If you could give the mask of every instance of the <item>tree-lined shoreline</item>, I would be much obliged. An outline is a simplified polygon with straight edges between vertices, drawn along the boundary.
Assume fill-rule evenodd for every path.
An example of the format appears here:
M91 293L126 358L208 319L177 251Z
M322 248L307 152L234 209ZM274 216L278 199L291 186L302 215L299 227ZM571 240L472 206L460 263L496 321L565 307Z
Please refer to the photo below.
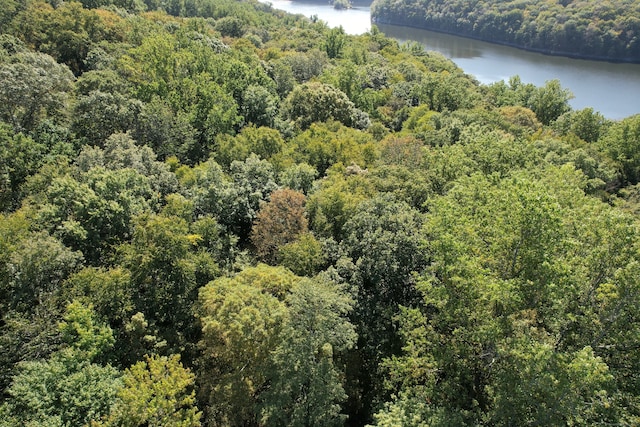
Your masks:
M372 4L371 13L373 23L405 26L465 37L555 56L622 63L640 63L640 2L614 1L610 11L594 10L587 2L573 1L564 6L555 2L541 1L527 3L514 1L505 2L489 1L460 2L439 0L431 1L418 0L406 1L377 0Z

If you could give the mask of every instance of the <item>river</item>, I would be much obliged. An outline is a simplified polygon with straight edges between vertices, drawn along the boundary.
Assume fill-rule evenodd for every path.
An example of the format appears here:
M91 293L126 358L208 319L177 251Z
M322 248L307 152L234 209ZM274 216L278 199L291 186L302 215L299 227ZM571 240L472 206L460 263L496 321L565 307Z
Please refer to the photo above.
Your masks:
M640 113L640 64L619 64L566 58L546 55L460 37L407 27L388 25L378 25L379 29L387 35L401 42L418 41L428 50L440 52L452 60L466 73L472 75L480 82L486 84L503 80L518 74L522 81L540 86L549 80L558 79L563 87L568 89L576 96L570 102L574 109L592 107L609 119L619 119ZM361 34L370 30L370 1L366 0L353 1L354 7L348 10L336 10L326 1L307 0L303 1L279 0L271 0L272 7L294 13L309 16L315 15L332 27L342 26L348 34Z

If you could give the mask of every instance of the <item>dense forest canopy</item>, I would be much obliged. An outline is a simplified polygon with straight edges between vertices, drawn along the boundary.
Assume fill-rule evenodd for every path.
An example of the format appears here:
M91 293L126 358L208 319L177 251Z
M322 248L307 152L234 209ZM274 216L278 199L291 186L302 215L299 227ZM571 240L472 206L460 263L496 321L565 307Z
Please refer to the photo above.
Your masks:
M372 6L372 19L376 22L412 26L425 29L445 32L552 54L585 58L640 63L640 1L630 0L585 1L581 0L537 0L533 1L509 0L375 0Z
M249 0L115 0L71 2L32 0L0 0L0 426L416 426L639 425L640 417L640 114L612 122L593 109L571 110L570 93L556 80L537 88L515 76L508 81L483 86L444 57L413 43L398 44L375 29L359 36Z

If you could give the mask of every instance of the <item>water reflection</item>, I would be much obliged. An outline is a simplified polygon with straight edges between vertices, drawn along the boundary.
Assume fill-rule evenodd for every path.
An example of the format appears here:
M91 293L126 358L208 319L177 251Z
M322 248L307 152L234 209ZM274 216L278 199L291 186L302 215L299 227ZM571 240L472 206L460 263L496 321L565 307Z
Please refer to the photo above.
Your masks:
M540 86L549 80L558 79L564 87L572 91L576 97L570 102L574 109L592 107L607 117L613 119L620 119L640 112L640 64L614 64L605 62L581 60L538 54L504 46L419 29L381 24L377 27L387 35L402 42L412 40L423 44L427 50L437 51L450 58L468 74L473 75L479 81L486 84L508 79L512 76L519 75L522 81ZM332 27L342 26L348 34L362 34L370 31L370 0L351 0L355 8L347 10L335 10L327 0L271 0L272 7L292 13L298 13L309 17L315 15Z
M519 75L522 81L540 86L553 79L558 79L564 88L568 89L576 96L570 102L574 109L592 107L610 119L620 119L640 112L640 64L615 64L599 61L579 60L530 52L510 47L429 31L392 25L379 25L380 30L389 36L402 42L412 40L420 42L426 49L439 52L450 58L467 73L473 75L479 82L487 84L508 79L512 76Z
M465 58L469 59L478 58L483 56L483 50L478 48L474 40L458 37L454 37L439 33L422 31L413 28L391 25L381 24L377 24L377 27L388 36L396 39L401 42L412 41L416 41L424 45L425 49L439 52L449 58Z
M323 1L313 0L296 1L286 0L274 0L269 2L276 8L294 14L302 14L308 17L317 16L321 20L325 22L331 27L335 27L342 26L347 34L357 35L365 33L369 31L371 27L370 18L370 7L371 1L367 0L360 0L352 1L353 8L349 9L339 10L333 8L330 4L328 0Z

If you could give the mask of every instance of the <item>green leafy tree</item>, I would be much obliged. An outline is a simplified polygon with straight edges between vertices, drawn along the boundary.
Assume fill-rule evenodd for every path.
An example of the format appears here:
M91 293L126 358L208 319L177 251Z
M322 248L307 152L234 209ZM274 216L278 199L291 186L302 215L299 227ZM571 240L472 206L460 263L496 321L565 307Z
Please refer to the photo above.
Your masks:
M332 238L336 241L340 241L344 236L344 227L346 222L353 217L358 204L364 200L373 197L375 193L375 189L372 183L366 178L366 174L353 174L347 175L338 170L329 174L318 189L307 200L307 210L309 217L310 229L319 236L325 238Z
M143 215L137 218L131 242L118 247L118 256L122 266L130 270L133 289L134 310L141 312L152 330L158 329L159 338L171 349L181 349L182 355L191 356L186 350L194 350L191 346L185 349L188 343L194 345L198 335L197 326L193 317L192 304L197 298L198 288L215 277L217 270L215 263L209 254L203 253L200 257L195 251L199 236L191 234L187 222L180 218L149 215Z
M227 167L234 161L244 162L252 153L263 159L269 160L278 155L285 146L285 142L279 132L274 129L264 126L257 128L251 125L244 128L236 136L226 135L220 135L216 140L217 148L214 156L217 162Z
M144 103L135 123L132 135L134 139L151 147L161 160L171 156L176 156L183 162L189 164L193 162L189 155L197 151L195 146L197 135L189 113L181 111L174 111L169 102L158 97L154 97L150 102Z
M307 276L311 277L320 272L327 262L327 257L320 242L314 237L312 233L302 233L297 239L280 247L278 256L281 264L299 276Z
M606 131L610 124L608 120L601 114L589 107L578 111L567 113L559 117L554 126L559 129L565 134L571 132L583 140L590 143L596 142Z
M83 258L81 253L71 250L56 239L44 233L33 233L17 243L14 249L7 259L8 264L9 276L4 284L3 289L7 305L13 310L28 313L35 310L51 296L59 292L62 282L82 264Z
M142 108L142 103L125 95L115 92L92 91L86 95L80 95L74 108L72 128L84 144L102 147L110 136L115 133L125 132L134 128L138 115Z
M284 187L290 188L294 190L299 191L306 195L310 193L315 180L318 175L318 171L312 166L306 163L297 163L282 171L279 176L280 184Z
M329 167L337 163L347 166L355 164L361 167L366 167L373 163L377 156L376 148L370 134L365 132L347 127L338 122L333 121L328 123L314 123L305 131L295 136L289 145L287 155L298 163L306 163L317 169L322 176Z
M16 208L22 196L20 188L28 176L34 174L42 163L47 152L47 147L20 133L14 134L11 128L8 124L0 123L0 210L4 211Z
M76 302L69 304L60 329L67 346L55 353L48 359L21 362L8 390L9 399L0 407L0 414L8 414L0 422L3 426L18 425L71 426L84 425L107 414L121 386L120 372L109 365L104 366L91 362L95 358L104 354L113 344L112 330L107 326L99 324L91 307L85 307Z
M541 123L548 125L562 115L570 110L568 102L573 96L570 91L561 87L559 80L552 80L545 83L543 87L537 89L529 100L526 106L534 112Z
M300 128L305 129L315 122L324 122L332 119L338 121L347 126L363 129L367 128L370 123L368 116L356 107L343 92L331 86L317 82L310 82L295 87L285 100L283 104L284 116L294 121Z
M165 163L158 161L154 150L148 146L139 146L128 134L116 133L107 138L103 149L96 147L84 147L76 159L76 164L83 172L87 172L96 167L103 167L112 171L119 171L123 169L131 169L148 178L149 184L153 190L165 195L176 192L178 188L178 181L174 174L169 170L169 166Z
M195 168L195 181L192 189L196 202L196 208L213 215L224 226L243 239L247 238L262 201L267 200L269 194L278 188L273 167L268 161L262 160L253 153L244 161L232 161L230 168L230 176L226 175L215 161L210 160Z
M201 289L199 297L199 317L202 325L203 369L199 374L204 401L206 405L205 418L208 423L215 426L221 425L236 426L258 424L257 397L266 384L266 370L270 363L270 355L279 341L283 321L287 315L286 306L259 283L279 289L284 285L285 289L291 286L290 273L270 268L241 272L237 277L217 279Z
M140 361L126 370L122 378L123 386L118 392L116 400L111 408L110 414L105 421L92 423L91 426L112 426L135 427L141 426L158 427L162 426L173 427L200 427L201 412L196 407L195 393L192 389L196 377L188 368L184 368L178 355L167 356L146 356L144 361Z
M273 126L275 118L278 112L278 101L277 97L273 95L264 87L255 85L251 85L243 92L241 110L244 116L245 121L256 126Z
M636 381L625 375L627 363L636 357L619 348L622 328L617 319L631 320L628 306L636 297L637 282L627 275L637 266L635 249L625 249L626 233L635 234L633 223L599 202L584 195L585 176L568 167L550 170L539 180L521 174L500 180L475 175L461 180L446 196L433 201L425 231L432 264L431 270L417 285L423 296L423 304L402 310L400 329L405 343L403 355L387 358L388 384L397 398L377 418L383 422L393 416L410 417L427 425L496 425L625 423L637 416L636 396L627 388ZM618 302L614 315L608 301L611 297ZM601 340L609 342L617 351L609 353ZM627 297L624 304L617 298L621 293Z
M340 371L335 364L335 357L355 344L356 335L353 327L346 317L352 308L352 300L340 288L318 280L314 281L306 280L295 287L286 299L289 310L281 344L273 351L273 364L270 370L269 385L262 395L261 416L263 423L267 426L279 426L284 425L305 427L318 426L342 426L346 417L340 414L341 408L340 404L346 397L342 384Z
M134 216L150 210L149 201L153 203L154 193L149 184L149 179L130 168L114 170L108 170L102 167L95 167L79 177L79 181L69 175L60 175L53 178L43 192L36 191L30 196L31 206L35 211L35 221L41 228L45 228L71 247L82 252L87 260L96 264L105 253L111 253L114 246L130 236L133 228L132 221Z
M640 182L640 159L638 156L638 149L640 142L640 115L635 115L613 124L598 142L604 151L614 160L617 167L623 184L634 184Z
M133 288L129 271L121 267L108 268L104 267L87 267L70 276L62 285L60 300L78 301L86 305L93 304L93 310L103 319L107 319L114 332L116 343L113 353L118 354L123 346L117 342L122 339L122 333L134 310L133 299Z
M28 52L19 52L9 58L9 60L0 64L0 118L11 125L16 132L33 130L45 115L59 119L64 117L67 96L74 78L72 73L66 66L58 64L51 56L42 53Z
M342 27L330 29L326 37L324 48L329 58L339 58L342 56L346 40L345 39L345 33Z
M418 274L426 269L428 257L422 246L421 237L414 231L422 227L423 216L404 203L398 202L389 196L379 196L361 202L344 225L344 237L340 244L340 252L348 258L341 270L342 276L356 288L356 305L351 316L358 333L358 346L351 361L349 383L351 395L360 396L360 413L369 411L374 402L384 394L378 371L382 359L398 352L401 344L394 319L399 312L399 306L414 306L420 297L415 287L414 274Z

